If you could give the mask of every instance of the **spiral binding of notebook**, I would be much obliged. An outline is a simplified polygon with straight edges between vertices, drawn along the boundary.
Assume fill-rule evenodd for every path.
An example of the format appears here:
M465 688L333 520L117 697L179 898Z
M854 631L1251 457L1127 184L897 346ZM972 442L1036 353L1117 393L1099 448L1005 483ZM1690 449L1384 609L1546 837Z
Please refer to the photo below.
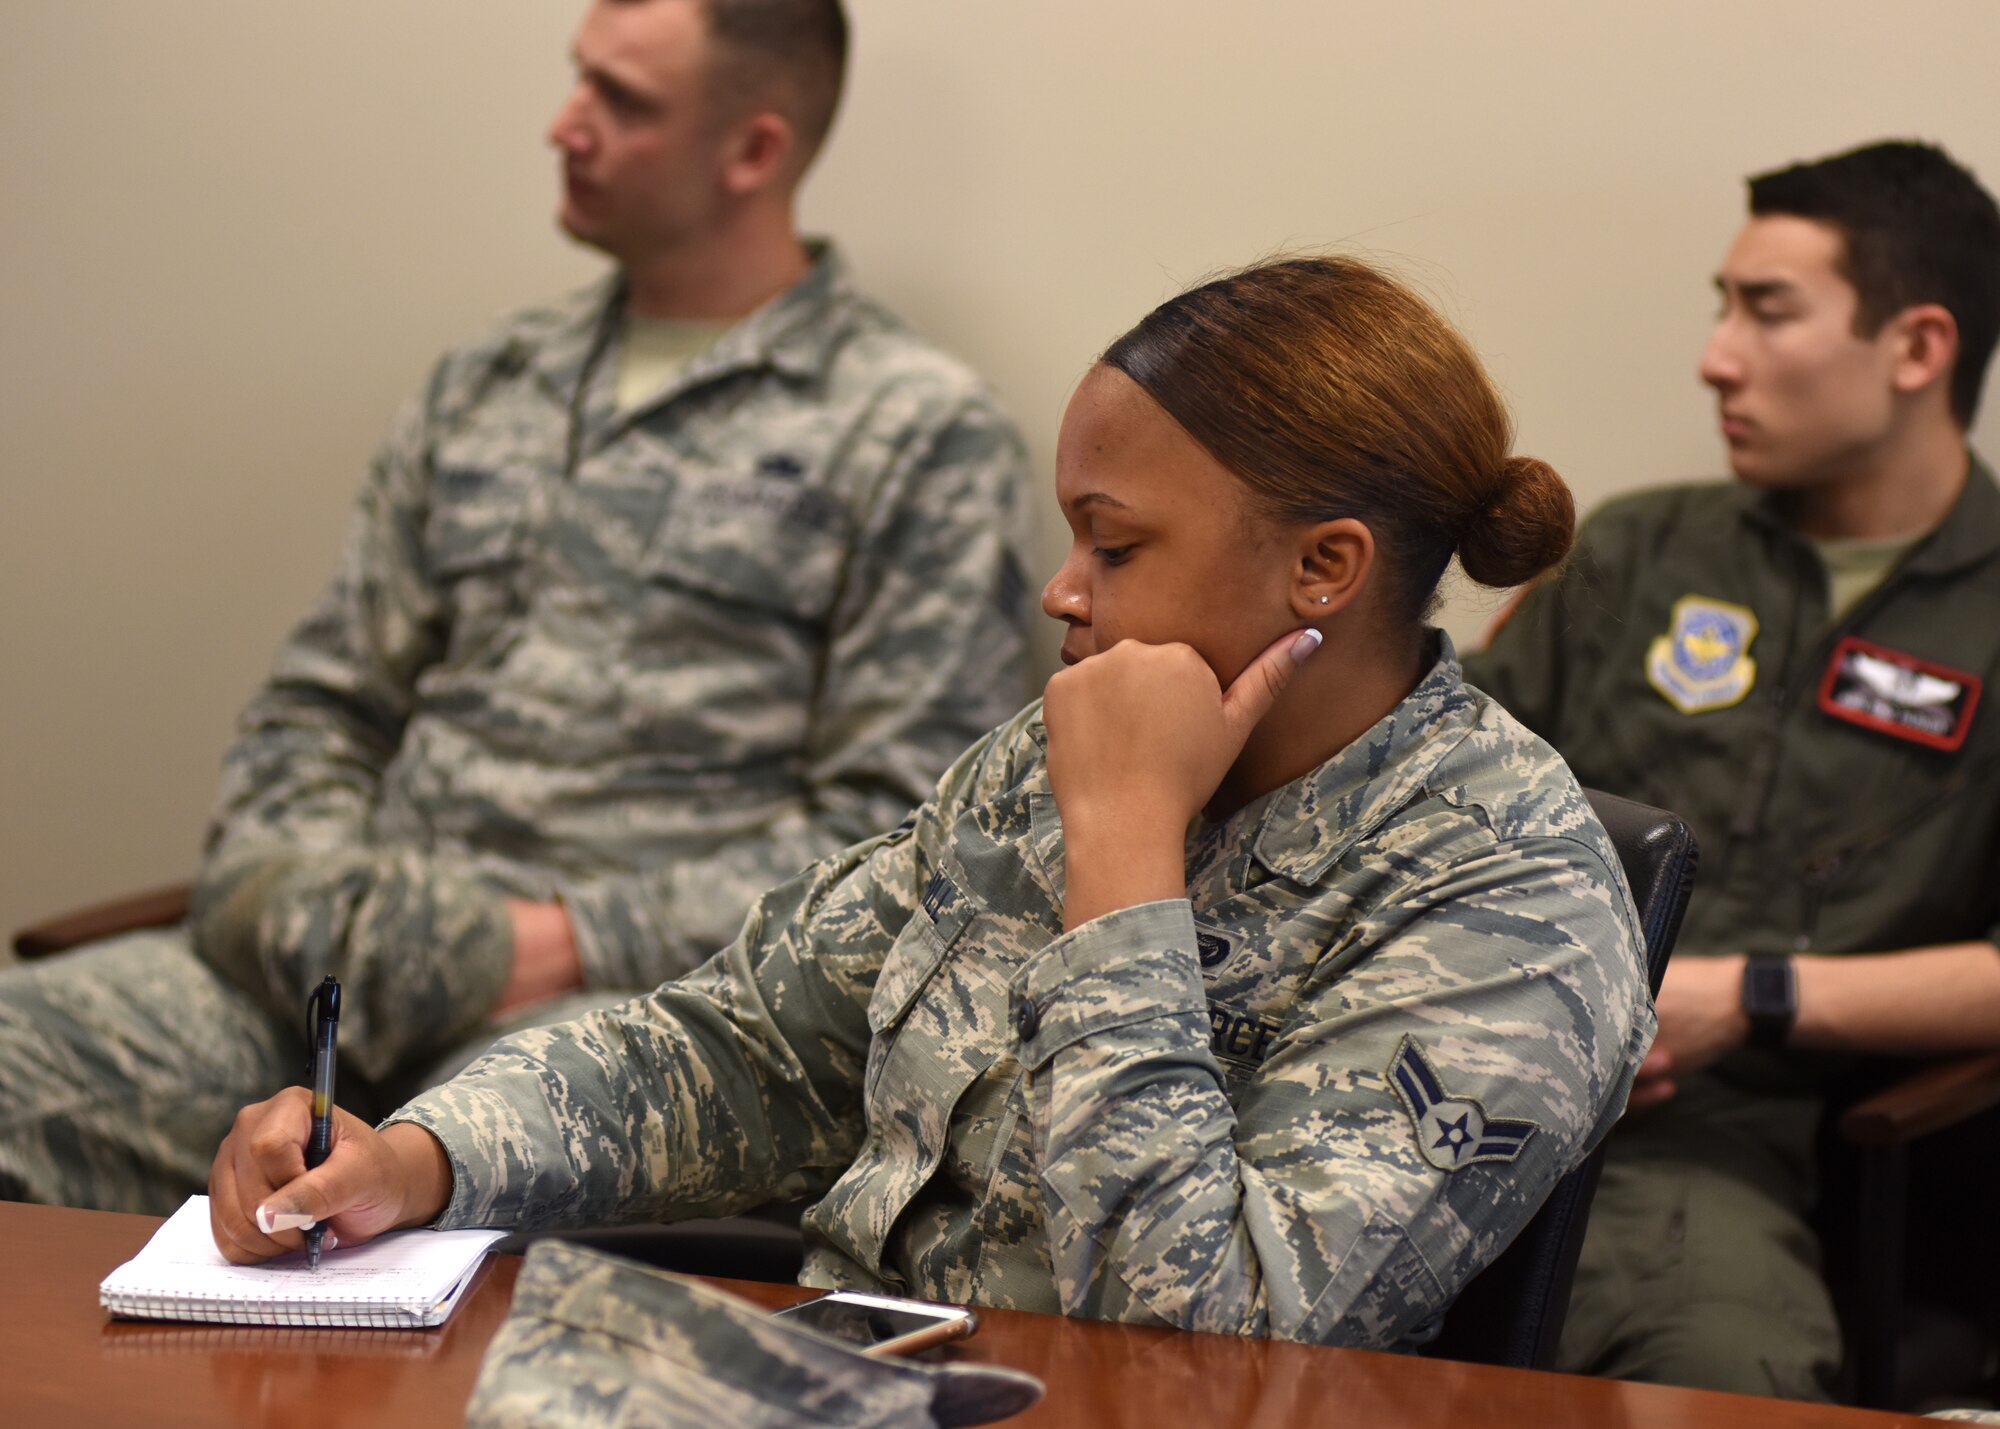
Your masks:
M131 1359L186 1357L191 1354L226 1355L236 1353L263 1355L281 1352L371 1360L431 1360L443 1353L444 1339L438 1335L412 1334L403 1329L215 1324L126 1319L105 1326L99 1348L108 1357Z
M317 1272L307 1269L301 1257L288 1257L259 1266L233 1266L214 1248L206 1197L193 1197L160 1228L139 1255L114 1270L100 1285L100 1304L115 1315L145 1319L324 1328L417 1329L443 1324L469 1286L484 1255L503 1231L399 1232L328 1254Z

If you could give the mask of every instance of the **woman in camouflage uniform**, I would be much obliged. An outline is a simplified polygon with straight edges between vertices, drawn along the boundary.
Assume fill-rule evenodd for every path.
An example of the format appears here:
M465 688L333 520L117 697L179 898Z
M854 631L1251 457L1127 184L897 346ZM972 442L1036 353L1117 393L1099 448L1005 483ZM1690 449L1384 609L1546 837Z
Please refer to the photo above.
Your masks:
M726 1213L779 1196L812 1195L805 1281L1217 1331L1387 1346L1417 1333L1510 1238L1616 1118L1653 1029L1634 910L1608 841L1562 761L1462 679L1449 640L1425 621L1449 557L1486 585L1516 585L1562 558L1574 523L1568 491L1545 464L1510 455L1506 413L1465 341L1410 292L1361 263L1325 257L1267 263L1171 299L1110 348L1071 399L1059 441L1056 490L1074 539L1043 603L1069 630L1046 696L965 754L899 829L815 865L762 899L735 944L688 978L582 1021L518 1036L375 1131L347 1119L326 1164L305 1174L306 1100L296 1089L245 1111L218 1154L211 1183L216 1239L233 1260L254 1261L298 1247L274 1216L324 1218L342 1243L409 1224L546 1226Z

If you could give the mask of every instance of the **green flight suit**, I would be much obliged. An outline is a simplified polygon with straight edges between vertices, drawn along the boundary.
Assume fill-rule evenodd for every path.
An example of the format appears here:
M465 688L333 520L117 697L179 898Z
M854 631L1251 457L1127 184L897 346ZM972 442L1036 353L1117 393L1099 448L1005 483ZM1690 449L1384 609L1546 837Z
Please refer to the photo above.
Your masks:
M2000 490L1976 458L1964 491L1943 523L1840 620L1830 619L1825 573L1813 546L1786 522L1775 499L1734 483L1677 487L1614 501L1586 524L1564 573L1531 593L1466 673L1562 752L1581 782L1678 811L1700 839L1701 870L1675 955L1870 952L1993 937L2000 926L2000 717L1979 700L2000 670ZM1831 1058L1743 1049L1688 1083L1673 1101L1620 1123L1594 1213L1563 1353L1566 1365L1625 1376L1803 1397L1824 1394L1838 1361L1838 1334L1806 1216L1813 1200L1812 1143Z

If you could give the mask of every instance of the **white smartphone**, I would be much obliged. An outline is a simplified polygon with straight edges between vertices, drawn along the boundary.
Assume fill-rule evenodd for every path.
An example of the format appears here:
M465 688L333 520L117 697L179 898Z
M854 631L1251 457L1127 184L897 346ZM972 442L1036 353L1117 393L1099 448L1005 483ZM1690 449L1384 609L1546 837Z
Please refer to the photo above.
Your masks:
M874 1356L906 1355L972 1334L977 1326L976 1317L966 1308L848 1291L835 1291L773 1313L859 1347L862 1353Z

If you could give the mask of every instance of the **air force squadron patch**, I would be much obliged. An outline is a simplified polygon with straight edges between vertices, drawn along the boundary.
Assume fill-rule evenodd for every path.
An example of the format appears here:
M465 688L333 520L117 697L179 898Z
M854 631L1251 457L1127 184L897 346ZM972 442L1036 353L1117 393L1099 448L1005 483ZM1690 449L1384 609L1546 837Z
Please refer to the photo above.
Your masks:
M1823 713L1884 735L1955 753L1965 742L1983 688L1977 676L1849 636L1838 642L1821 682L1818 703Z
M1758 631L1758 618L1747 608L1702 596L1686 595L1673 603L1669 632L1652 640L1647 655L1648 681L1679 711L1689 715L1736 705L1749 693L1755 681L1756 665L1747 652Z
M1404 1036L1386 1075L1412 1119L1418 1150L1431 1165L1452 1172L1476 1162L1512 1162L1539 1128L1531 1121L1487 1117L1477 1100L1449 1095L1413 1037Z

